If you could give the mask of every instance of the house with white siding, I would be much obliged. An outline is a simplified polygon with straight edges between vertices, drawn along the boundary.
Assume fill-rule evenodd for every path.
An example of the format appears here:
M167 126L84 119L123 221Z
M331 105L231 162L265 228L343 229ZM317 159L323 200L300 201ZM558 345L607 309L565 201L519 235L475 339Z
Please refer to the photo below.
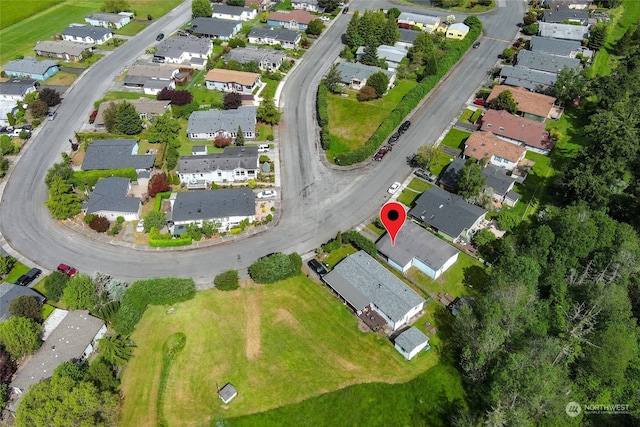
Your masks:
M220 19L238 21L248 21L257 17L257 10L253 8L238 6L232 6L221 4L214 4L213 7L213 11L212 18L216 18Z
M85 214L91 214L103 216L111 221L116 221L119 216L123 217L127 221L138 220L141 206L141 199L138 197L129 196L131 189L131 184L129 178L119 177L109 177L97 181L94 189L90 196L88 201L84 203L82 208Z
M286 58L286 55L280 51L255 47L251 46L252 47L239 47L231 50L224 58L225 64L230 61L234 61L242 65L248 64L252 62L256 63L260 71L273 72L278 70Z
M91 49L91 46L85 43L61 40L62 41L44 41L38 42L34 48L35 55L53 58L58 58L67 61L78 61L83 58L83 54Z
M199 17L192 20L190 29L192 33L206 37L219 39L224 41L233 38L242 28L242 21L236 21L223 19L202 17Z
M187 131L187 137L191 140L213 140L220 135L226 137L236 138L238 127L241 128L245 139L255 139L255 134L257 121L256 116L257 107L253 106L241 106L237 109L224 110L194 111L190 116L188 120Z
M441 22L440 17L436 16L419 14L407 12L402 12L398 17L397 21L399 28L412 29L417 28L423 31L431 33L437 29Z
M207 89L214 90L219 90L228 93L251 94L261 85L260 74L248 72L222 69L212 69L207 74L205 78L205 82Z
M180 157L178 164L178 172L181 182L189 189L199 189L208 188L212 183L241 182L256 178L259 172L259 155L257 147L241 146L227 146L222 153L202 154Z
M134 14L129 12L111 13L101 12L97 12L92 14L85 17L85 21L90 25L98 27L110 28L117 29L121 28L131 22L133 18Z
M87 25L71 25L61 32L63 40L81 42L95 45L105 43L115 35L112 30L106 28Z
M272 46L280 46L284 49L297 49L301 40L301 34L297 31L284 28L269 27L262 28L253 27L247 36L250 44L264 44Z
M159 60L162 62L170 64L183 64L198 69L203 69L206 63L208 56L212 53L213 45L212 41L208 38L200 38L191 36L185 37L177 37L169 38L161 42L157 47L157 51L154 55L154 60Z
M411 360L415 356L424 349L429 349L429 338L415 326L413 326L398 335L394 342L394 346L407 360Z
M311 12L322 12L325 8L320 7L317 0L291 0L291 5L294 9L305 10Z

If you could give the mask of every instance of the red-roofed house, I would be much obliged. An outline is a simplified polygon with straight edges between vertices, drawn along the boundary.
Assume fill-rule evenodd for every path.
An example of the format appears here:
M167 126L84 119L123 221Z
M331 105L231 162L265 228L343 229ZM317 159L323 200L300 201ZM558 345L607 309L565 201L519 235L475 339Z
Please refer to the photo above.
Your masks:
M476 131L466 140L465 145L464 155L478 160L487 159L490 164L509 170L513 170L524 157L526 153L526 148L513 144L502 139L490 132Z
M531 92L524 88L501 85L497 85L492 90L487 100L489 103L505 90L511 91L514 99L518 105L518 111L525 115L531 115L533 119L538 119L543 122L546 118L550 118L555 109L554 104L557 98L537 93Z
M271 26L277 26L290 29L303 31L307 29L308 24L314 19L317 19L317 16L313 15L309 12L305 10L293 10L291 11L285 11L273 12L269 14L267 24Z
M545 155L550 152L554 144L549 137L549 133L545 129L544 123L511 114L507 111L503 110L486 110L481 119L481 130L490 132L508 141L516 144L523 145L528 149Z

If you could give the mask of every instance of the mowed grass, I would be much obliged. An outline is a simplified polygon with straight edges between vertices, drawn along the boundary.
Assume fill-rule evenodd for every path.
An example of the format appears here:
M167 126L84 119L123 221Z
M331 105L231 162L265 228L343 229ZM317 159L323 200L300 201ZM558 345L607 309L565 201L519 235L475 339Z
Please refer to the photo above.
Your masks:
M447 134L441 142L441 144L450 147L457 149L464 150L464 143L472 133L464 131L455 128L451 128ZM469 109L465 111L470 111ZM462 117L460 120L462 121Z
M214 290L198 292L195 299L176 305L174 314L167 314L167 307L150 306L132 336L136 346L134 356L125 369L122 379L123 404L120 426L157 426L156 405L162 357L162 344L172 333L183 332L187 335L186 346L173 365L165 394L164 413L169 425L191 426L206 425L215 420L255 413L294 403L355 384L376 382L401 383L411 379L437 364L436 352L423 353L408 363L386 339L375 333L358 331L356 318L327 289L301 276L271 285L263 286L253 285L229 292ZM230 381L238 388L238 395L228 407L223 405L216 393L216 385L221 386Z
M413 266L408 270L407 275L418 288L430 294L447 293L452 296L457 297L473 294L472 289L482 284L486 279L486 275L484 267L479 261L468 255L461 252L458 256L456 263L437 279L434 280Z
M34 0L26 1L4 0L0 2L0 30L16 23L24 19L65 1L66 0Z

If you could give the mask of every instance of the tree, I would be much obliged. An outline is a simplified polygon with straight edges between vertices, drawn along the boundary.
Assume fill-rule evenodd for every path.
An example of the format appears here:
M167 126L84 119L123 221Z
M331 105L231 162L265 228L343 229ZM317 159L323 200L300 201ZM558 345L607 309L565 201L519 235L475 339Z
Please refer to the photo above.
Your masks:
M19 359L28 354L35 352L41 345L41 335L42 329L41 325L31 319L24 317L12 317L0 324L0 341L4 346L14 357Z
M117 106L114 102L110 102L106 109L103 112L102 116L105 127L108 133L113 133L116 131L115 122L116 122Z
M167 142L171 142L176 139L180 131L180 124L178 120L171 117L170 112L166 112L160 116L156 116L153 123L149 128L147 132L147 137L150 143Z
M378 98L384 95L388 88L389 78L384 72L380 71L372 74L367 80L367 86L371 86L375 89L376 95Z
M10 383L13 375L17 369L17 365L15 360L9 352L0 344L0 385ZM3 397L0 392L0 400L1 402Z
M213 10L211 4L209 0L192 0L192 18L202 17L206 17L210 18L213 14Z
M230 6L239 6L244 7L245 5L245 0L226 0L226 4Z
M9 255L4 255L0 254L0 276L3 276L9 273L13 268L17 262L16 258L13 257Z
M60 176L53 176L49 190L49 198L45 203L53 217L57 219L64 219L72 217L78 214L81 210L82 205L79 197L73 191L71 184L67 183Z
M266 97L260 104L257 110L257 116L258 120L271 125L275 125L279 122L281 114L275 104L273 98Z
M101 357L106 361L116 366L125 366L127 362L132 356L134 346L129 338L117 334L115 335L108 335L98 341L98 350Z
M161 90L156 97L159 100L170 100L173 106L182 106L187 105L193 102L193 96L191 92L187 90L175 90L167 87Z
M513 114L515 114L518 110L518 105L513 97L512 93L508 90L504 90L494 99L489 104L490 108L497 110L505 110Z
M379 61L377 54L377 47L372 45L365 46L362 54L360 60L362 64L373 66L377 66Z
M535 23L538 22L538 17L537 12L531 10L524 16L523 21L524 25L527 26Z
M54 271L54 272L45 278L45 284L44 282L46 296L51 300L56 302L60 299L63 294L64 290L67 285L70 277L63 273L58 271Z
M505 62L505 63L510 64L514 61L515 53L514 49L510 48L505 48L502 53L502 57Z
M333 93L342 93L342 83L341 85L342 77L340 72L337 68L337 64L334 64L327 73L324 78L325 85L327 86L327 89ZM349 49L346 46L345 49Z
M227 110L234 109L238 109L242 104L242 97L239 93L233 92L229 93L225 93L223 100L224 109Z
M475 233L473 237L473 242L475 246L480 247L487 245L496 240L496 236L492 232L485 228L483 228Z
M558 75L553 89L553 94L561 103L565 104L571 102L578 96L584 92L585 86L585 81L582 75L571 68L564 67Z
M85 380L94 384L98 389L112 392L116 391L119 385L119 382L115 376L113 366L102 357L99 357L90 364L85 374Z
M139 134L142 130L142 121L139 114L136 110L133 104L126 101L118 104L117 103L115 121L115 130L119 133L127 135L134 135Z
M170 190L170 184L166 173L162 172L163 173L158 173L153 175L150 179L148 183L148 194L151 198L155 197L158 193L165 192Z
M590 30L589 34L589 38L588 47L593 50L600 50L604 45L607 33L607 24L603 22L597 24Z
M340 3L340 0L318 0L318 5L319 7L324 9L325 13L330 13L337 9Z
M55 177L59 178L65 182L69 182L73 176L74 172L72 167L70 166L69 162L63 161L58 163L54 163L51 168L47 172L47 176L46 174L45 181L46 185L50 188Z
M305 32L309 35L314 36L318 36L321 34L325 27L323 22L319 19L312 19L314 20L310 21Z
M107 231L110 227L110 222L106 217L99 215L95 215L91 217L91 221L89 223L89 227L94 230L98 232L103 233Z
M397 20L401 12L398 8L397 8L394 7L387 10L387 17L392 20Z
M130 6L126 0L104 0L104 1L100 8L101 12L118 13L124 11L129 11L131 10Z
M238 146L244 146L245 142L244 132L243 131L240 125L238 127L235 140L235 145Z
M486 183L486 179L482 174L482 167L475 159L469 158L461 170L457 185L456 192L462 196L466 201L479 195L483 187Z
M42 323L42 308L36 297L29 295L23 295L14 299L9 306L9 312L12 316L29 318L37 323Z
M366 85L362 87L357 96L358 101L363 102L369 101L377 98L375 90L372 86Z
M29 111L35 119L36 118L41 118L47 115L49 111L49 108L45 102L41 100L39 100L32 102L28 107Z
M29 105L33 102L39 99L39 93L36 91L32 91L30 92L29 92L24 96L23 103Z
M229 270L217 275L214 279L214 283L217 289L227 291L234 290L238 288L239 277L237 270Z
M92 309L97 301L98 297L96 289L90 277L84 274L78 274L70 279L63 293L61 301L73 310L80 309Z
M82 380L85 375L87 367L86 362L65 361L53 370L53 376L62 376L70 378L77 382Z
M539 31L539 24L538 22L527 25L525 25L521 30L523 34L528 35L536 35Z
M231 144L232 140L231 136L226 136L223 134L217 134L215 138L214 139L214 145L219 148L223 148Z
M59 104L61 100L60 93L53 89L49 88L43 88L39 93L39 100L44 101L47 106L51 107Z
M360 34L360 16L359 11L355 10L353 14L345 32L345 40L349 48L355 49L364 44L364 38Z
M144 231L147 233L153 228L160 230L166 225L166 217L164 212L156 211L155 210L148 213L144 218L145 222L144 223Z
M440 145L436 146L432 145L424 145L419 147L415 157L415 160L418 166L424 169L428 168L438 157L442 153L442 149Z

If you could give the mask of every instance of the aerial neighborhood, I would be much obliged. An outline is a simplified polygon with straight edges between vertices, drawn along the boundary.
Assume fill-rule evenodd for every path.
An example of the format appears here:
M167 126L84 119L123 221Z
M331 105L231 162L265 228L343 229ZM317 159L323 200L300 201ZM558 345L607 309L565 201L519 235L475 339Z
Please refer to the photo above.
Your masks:
M64 0L20 7L17 1L3 6L0 35L0 59L0 425L272 425L441 425L629 425L640 422L637 380L640 302L640 191L637 100L640 93L640 11L631 0L442 0L399 2L348 0L106 0L102 3Z

